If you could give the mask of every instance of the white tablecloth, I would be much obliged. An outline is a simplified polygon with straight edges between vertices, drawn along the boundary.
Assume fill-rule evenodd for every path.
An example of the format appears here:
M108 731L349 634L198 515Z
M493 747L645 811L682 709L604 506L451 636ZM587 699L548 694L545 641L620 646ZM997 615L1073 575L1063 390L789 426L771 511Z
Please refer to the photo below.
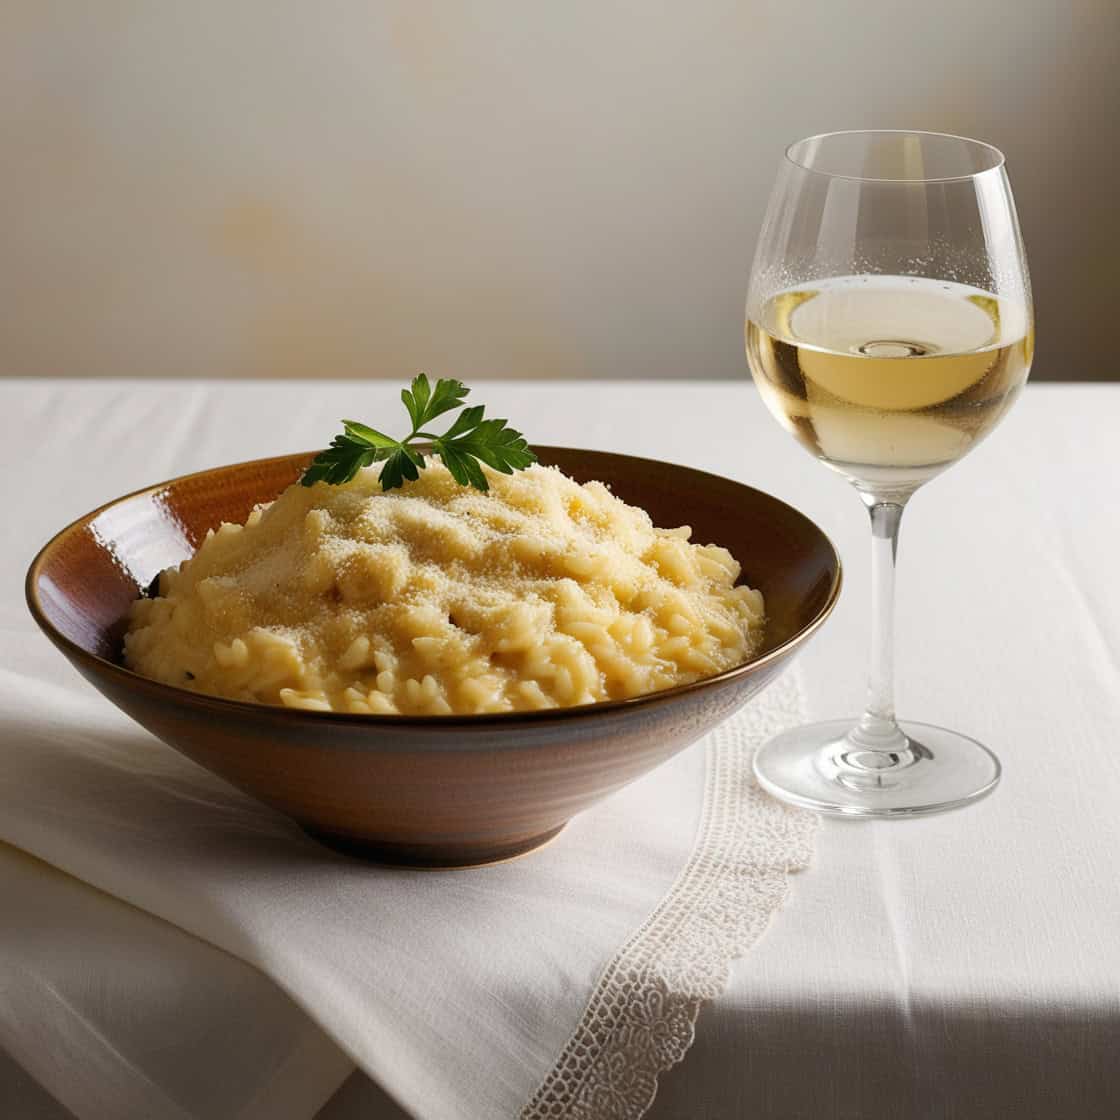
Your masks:
M663 1079L652 1118L777 1117L1110 1117L1117 1114L1120 1088L1112 1053L1120 1026L1120 887L1113 867L1120 837L1120 765L1116 749L1120 712L1120 584L1113 576L1117 546L1115 434L1120 418L1120 388L1032 386L992 440L916 497L903 525L899 598L899 708L904 716L956 726L994 747L1005 763L1004 782L992 798L963 812L912 822L826 822L817 839L817 858L769 932L735 971L729 990L705 1012L687 1060ZM323 444L342 414L378 420L395 394L390 384L197 384L0 382L0 430L7 523L0 628L27 635L29 623L13 583L37 546L62 523L115 495L185 470ZM866 515L847 486L801 453L767 416L749 384L491 384L485 402L542 442L604 447L684 462L744 480L799 506L835 539L847 564L847 586L836 616L801 659L810 714L821 718L853 712L861 700L867 626ZM147 961L123 1015L151 1015L154 1038L173 1048L158 980L164 968ZM323 1110L324 1119L398 1115L369 1083L353 1077ZM8 1055L3 1090L18 1107L60 1116ZM112 970L112 914L102 913L91 923L89 984L100 966ZM190 969L190 954L218 952L173 931L154 936L169 968ZM226 995L213 994L214 1024L230 991L266 982L233 960ZM320 1042L288 1007L293 1053ZM90 891L42 869L44 893ZM36 864L9 851L5 874L35 877ZM205 1023L206 991L200 987L190 1021ZM56 656L28 641L28 658ZM52 923L44 900L44 938Z

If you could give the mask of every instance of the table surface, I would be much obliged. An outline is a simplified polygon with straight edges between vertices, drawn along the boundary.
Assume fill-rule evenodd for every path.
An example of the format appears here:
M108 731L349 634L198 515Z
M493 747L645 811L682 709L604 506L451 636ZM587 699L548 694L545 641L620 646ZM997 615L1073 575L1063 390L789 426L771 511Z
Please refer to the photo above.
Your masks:
M1120 800L1120 583L1113 574L1118 544L1114 435L1120 415L1120 386L1030 386L999 431L915 498L903 522L898 593L897 705L902 717L953 726L992 746L1004 763L1004 778L994 796L963 811L905 822L824 821L816 857L764 938L736 968L727 992L703 1012L695 1045L682 1065L664 1077L651 1118L908 1115L938 1117L1112 1115L1120 1094L1110 1055L1120 1024L1120 883L1114 869ZM376 421L401 410L390 383L61 382L0 381L0 429L8 526L0 570L0 626L25 634L36 657L48 655L22 604L21 575L37 547L63 524L116 495L195 468L324 445L342 415ZM489 383L476 391L494 414L508 416L536 442L610 449L681 462L736 478L782 497L814 519L838 545L846 567L845 591L833 619L800 658L811 715L820 718L853 714L862 701L869 607L866 514L848 486L801 451L766 413L751 385L696 383ZM324 1118L401 1115L356 1076L322 1112ZM11 1100L32 1101L38 1091L24 1077ZM11 1084L23 1077L10 1061Z

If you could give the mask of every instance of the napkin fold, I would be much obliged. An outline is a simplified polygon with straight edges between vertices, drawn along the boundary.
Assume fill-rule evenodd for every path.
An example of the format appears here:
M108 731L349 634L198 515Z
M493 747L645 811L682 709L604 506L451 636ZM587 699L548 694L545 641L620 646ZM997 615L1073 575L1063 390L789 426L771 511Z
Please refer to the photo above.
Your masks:
M424 1120L566 1117L636 1119L650 1105L659 1073L686 1054L700 1002L721 991L731 962L757 938L786 895L789 874L809 862L815 819L763 796L750 774L753 751L765 737L804 718L796 667L700 743L576 819L551 846L513 863L447 873L384 869L349 860L315 844L290 822L164 746L76 681L71 687L0 669L0 839L257 967L360 1067L411 1113Z

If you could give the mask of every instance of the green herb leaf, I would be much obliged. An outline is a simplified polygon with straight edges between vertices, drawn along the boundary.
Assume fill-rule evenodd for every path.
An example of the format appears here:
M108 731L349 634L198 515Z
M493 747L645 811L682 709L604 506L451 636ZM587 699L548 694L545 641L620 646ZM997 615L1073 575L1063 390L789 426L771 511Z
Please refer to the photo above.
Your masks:
M478 422L472 429L452 437L452 430L443 437L435 441L433 446L445 461L448 452L467 457L472 461L479 460L493 469L505 474L512 474L515 469L524 469L537 460L520 433L508 427L506 419L491 419ZM478 485L472 476L471 485Z
M431 398L427 405L422 423L425 424L445 413L461 406L465 397L469 394L470 390L457 380L448 380L440 379L437 383Z
M402 389L401 398L406 407L413 424L413 432L417 431L423 424L424 412L430 396L430 386L426 375L422 373L412 380L411 389Z
M415 482L426 465L423 455L411 443L417 438L428 439L458 484L486 491L490 488L482 464L507 475L538 461L521 433L509 427L506 419L484 419L484 405L466 407L442 436L421 431L426 423L461 406L470 390L455 379L439 379L433 389L423 372L400 394L413 428L404 440L396 440L358 421L343 420L344 434L335 436L330 447L316 456L300 480L305 487L320 481L337 486L351 480L360 469L384 460L379 480L384 491L400 488L406 480Z
M458 436L476 427L481 420L484 412L484 406L478 405L464 409L455 420L451 427L439 440L445 442Z
M310 486L319 480L334 485L340 485L352 479L359 470L384 457L381 449L347 435L339 435L334 438L330 447L315 458L302 477L300 482L305 486Z
M402 446L389 455L381 472L380 479L382 490L386 491L401 487L405 478L414 481L419 478L419 469L409 450Z
M476 459L472 459L468 454L458 449L453 445L443 445L440 450L440 456L442 461L452 475L459 484L472 486L484 492L489 490L489 484Z
M346 432L352 439L363 442L375 447L392 449L399 445L397 441L359 422L348 420L342 420L343 425Z

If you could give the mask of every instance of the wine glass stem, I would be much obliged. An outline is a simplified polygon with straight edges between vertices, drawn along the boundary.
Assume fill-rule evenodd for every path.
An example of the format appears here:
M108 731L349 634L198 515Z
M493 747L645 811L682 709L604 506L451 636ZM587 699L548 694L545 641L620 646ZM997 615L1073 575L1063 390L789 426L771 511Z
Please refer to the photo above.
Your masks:
M912 764L915 759L908 740L897 724L894 711L893 684L894 590L898 534L905 500L882 501L869 494L861 494L870 512L872 541L872 624L868 691L866 709L849 735L843 763L861 770L882 771Z

